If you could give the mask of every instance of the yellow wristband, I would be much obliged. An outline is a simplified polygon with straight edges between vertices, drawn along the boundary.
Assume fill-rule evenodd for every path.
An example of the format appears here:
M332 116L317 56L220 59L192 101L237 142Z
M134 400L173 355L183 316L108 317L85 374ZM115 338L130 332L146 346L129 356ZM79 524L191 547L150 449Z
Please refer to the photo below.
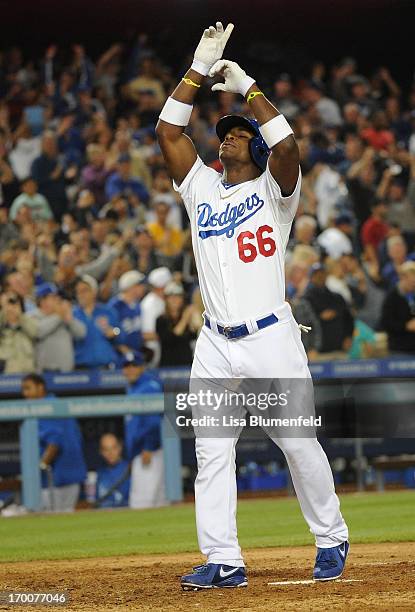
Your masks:
M186 83L186 84L200 89L201 85L196 83L190 79L188 78L182 78L182 81Z
M247 102L250 103L256 96L260 95L264 96L264 93L260 91L254 91L250 93L247 98Z

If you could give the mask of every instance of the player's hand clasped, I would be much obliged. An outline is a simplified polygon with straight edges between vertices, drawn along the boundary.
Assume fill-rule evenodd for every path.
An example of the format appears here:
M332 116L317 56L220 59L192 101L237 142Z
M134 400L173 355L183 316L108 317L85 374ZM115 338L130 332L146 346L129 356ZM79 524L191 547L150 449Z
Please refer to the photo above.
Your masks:
M246 72L235 62L223 59L216 62L209 71L209 76L213 77L218 74L222 74L225 79L225 83L217 83L212 86L212 91L222 91L234 93L239 93L243 96L245 96L250 87L255 83L254 79L246 74Z
M234 28L234 24L228 24L225 31L221 22L217 22L216 27L212 26L204 30L204 32L195 52L192 68L205 76L208 74L209 70L217 60L222 58L223 52L229 38Z

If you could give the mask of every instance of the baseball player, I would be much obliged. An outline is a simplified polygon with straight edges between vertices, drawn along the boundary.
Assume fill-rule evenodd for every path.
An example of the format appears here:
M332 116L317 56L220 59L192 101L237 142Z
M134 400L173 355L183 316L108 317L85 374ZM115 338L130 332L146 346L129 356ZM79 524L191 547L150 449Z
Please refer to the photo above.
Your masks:
M256 83L237 63L220 58L234 26L230 23L226 29L219 22L204 31L190 68L166 102L157 125L158 140L176 190L180 193L190 218L192 238L205 314L205 323L197 341L191 375L192 379L295 379L311 379L301 339L299 328L285 299L284 274L284 253L300 195L301 178L297 145L288 122L266 98ZM180 579L183 589L248 586L236 527L236 510L237 496L235 466L236 437L199 437L196 431L196 448L198 475L195 483L196 517L199 546L208 561ZM327 457L315 437L272 437L285 455L303 515L315 537L317 553L313 576L317 580L332 580L342 575L348 550L348 530L341 514ZM220 119L215 128L220 141L219 157L224 169L222 175L206 166L198 156L192 142L184 133L191 115L194 98L207 75L224 77L224 82L214 84L211 90L238 93L245 98L256 120L235 116L227 116Z
M82 436L78 423L75 418L51 419L40 419L38 427L40 454L40 467L42 471L42 490L41 495L42 509L60 512L70 512L74 510L79 496L81 485L85 480L87 472L83 451ZM48 397L45 380L42 376L34 373L25 376L22 381L22 394L25 399L32 400L41 400Z
M166 505L163 450L161 446L161 414L143 414L141 415L126 415L125 420L125 444L127 457L131 462L131 482L129 498L129 507L134 508L146 508ZM159 380L150 372L145 370L144 359L142 354L135 350L125 354L123 358L123 372L128 383L126 391L128 395L136 395L158 393L162 393L162 386Z

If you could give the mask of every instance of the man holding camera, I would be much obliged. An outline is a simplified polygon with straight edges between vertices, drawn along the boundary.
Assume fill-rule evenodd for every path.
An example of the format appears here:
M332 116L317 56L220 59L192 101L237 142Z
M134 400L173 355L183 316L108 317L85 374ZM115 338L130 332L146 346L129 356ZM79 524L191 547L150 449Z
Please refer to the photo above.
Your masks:
M34 342L37 331L37 325L34 319L24 313L24 304L22 298L14 292L5 292L0 299L1 308L0 315L0 366L3 372L7 374L22 372L29 372L34 370L35 363Z

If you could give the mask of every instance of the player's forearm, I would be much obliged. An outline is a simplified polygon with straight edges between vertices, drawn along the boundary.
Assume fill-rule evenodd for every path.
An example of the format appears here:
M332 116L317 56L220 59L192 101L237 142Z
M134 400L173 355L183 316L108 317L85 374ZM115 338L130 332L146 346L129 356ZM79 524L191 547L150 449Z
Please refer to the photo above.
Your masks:
M172 98L183 103L188 104L193 104L197 94L203 81L205 77L194 70L190 68L186 73L177 86L171 95ZM185 79L188 81L187 83Z
M293 135L293 131L286 120L264 95L253 78L248 75L237 63L229 60L221 60L216 62L209 72L211 77L219 74L225 78L225 83L215 83L211 91L225 91L242 94L245 98L260 126L260 132L267 146L276 154L270 160L270 168L274 178L279 181L280 177L286 175L286 180L282 179L287 186L282 185L283 189L289 191L291 186L296 183L298 175L299 156L298 148ZM283 163L282 167L276 158L281 158Z
M45 450L40 462L46 465L50 465L53 463L57 456L59 452L59 448L57 445L53 444L49 444Z
M194 70L189 69L171 94L170 98L182 104L189 105L189 115L196 96L205 77ZM174 124L169 121L169 116L168 112L161 113L160 120L156 127L156 132L159 139L165 139L174 140L180 137L187 125L180 125ZM186 123L185 118L181 123ZM183 110L185 113L185 106Z
M249 102L249 106L260 125L264 124L280 114L278 110L265 96L255 82L248 90L245 97ZM256 95L249 99L250 95L257 92L261 92Z
M261 126L262 126L280 115L278 110L265 96L255 82L249 89L246 94L246 99L249 100L249 105L255 117ZM278 148L279 151L284 148L284 150L291 150L294 154L298 149L294 136L290 134L283 140L277 143L272 149ZM250 97L250 95L257 92L262 92L255 95Z

